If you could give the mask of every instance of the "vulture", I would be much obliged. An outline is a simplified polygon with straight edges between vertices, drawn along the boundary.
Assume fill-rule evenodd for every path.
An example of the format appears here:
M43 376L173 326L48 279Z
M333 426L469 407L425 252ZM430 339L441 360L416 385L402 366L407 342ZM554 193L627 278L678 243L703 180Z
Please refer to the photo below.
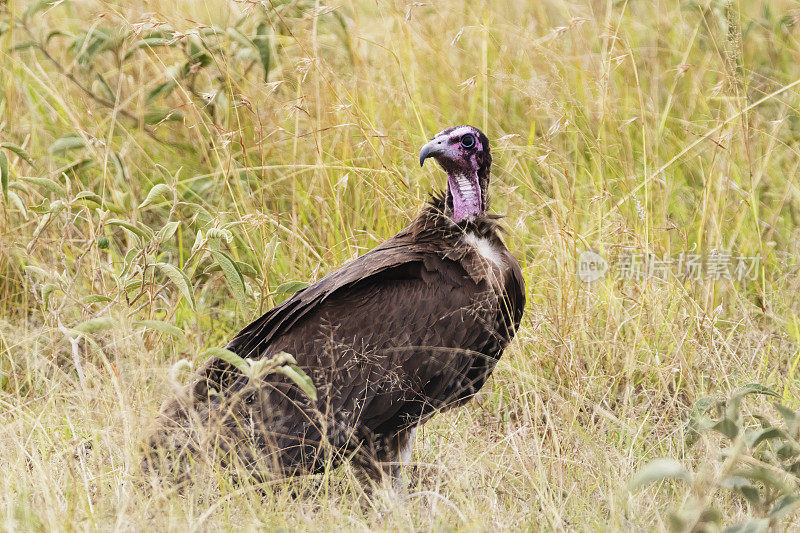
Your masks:
M447 174L446 191L434 194L415 220L398 234L282 302L240 331L225 348L243 358L262 362L276 356L289 353L316 390L311 394L287 373L268 368L256 380L225 357L213 357L200 368L191 383L162 407L157 428L148 442L151 452L167 449L175 472L174 456L190 454L212 443L227 461L237 461L259 480L302 474L314 474L349 460L364 480L398 482L401 465L409 461L416 429L438 413L464 404L481 389L518 328L525 304L525 288L520 266L501 240L500 216L488 214L491 156L488 138L475 127L464 125L443 130L420 149L419 165L432 157Z

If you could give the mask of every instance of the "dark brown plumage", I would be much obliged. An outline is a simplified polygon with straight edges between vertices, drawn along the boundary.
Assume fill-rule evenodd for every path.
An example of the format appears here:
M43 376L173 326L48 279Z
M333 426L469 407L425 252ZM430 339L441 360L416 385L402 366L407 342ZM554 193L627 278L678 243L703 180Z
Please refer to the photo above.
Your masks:
M215 427L213 443L241 459L255 475L313 473L351 457L372 478L397 473L397 462L410 451L414 429L436 413L463 404L481 388L518 327L524 309L524 283L518 263L503 245L496 217L485 213L491 158L486 137L474 128L461 126L475 132L482 154L472 158L476 176L470 181L458 176L449 182L447 194L436 197L409 226L395 236L288 299L243 329L226 347L244 358L262 359L287 351L315 384L319 398L315 403L289 379L277 373L268 374L256 385L224 360L214 358L206 363L185 395L168 404L162 414L162 425L151 443L155 446L200 448L201 430ZM456 221L453 200L475 206L469 217ZM449 160L442 165L452 177ZM437 135L447 137L456 127ZM469 194L480 194L477 202Z

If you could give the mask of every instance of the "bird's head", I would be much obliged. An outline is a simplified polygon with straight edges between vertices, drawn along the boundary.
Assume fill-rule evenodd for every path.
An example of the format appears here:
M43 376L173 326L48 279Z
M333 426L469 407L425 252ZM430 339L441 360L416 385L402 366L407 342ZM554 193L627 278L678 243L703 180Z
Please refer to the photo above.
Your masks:
M451 216L457 222L483 215L488 207L488 186L492 159L487 137L474 126L464 125L449 128L439 133L428 143L422 147L420 154L420 165L422 166L427 158L433 157L448 174L447 208L452 210Z

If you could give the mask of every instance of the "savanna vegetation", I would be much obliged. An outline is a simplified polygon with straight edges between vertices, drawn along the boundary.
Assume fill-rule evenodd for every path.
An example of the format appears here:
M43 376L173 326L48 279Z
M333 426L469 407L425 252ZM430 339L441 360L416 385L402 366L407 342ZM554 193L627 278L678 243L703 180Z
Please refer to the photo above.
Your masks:
M438 1L203 0L2 0L0 15L0 529L7 530L493 530L779 530L798 525L800 375L800 264L800 5L790 0L552 0L493 2ZM363 491L347 467L292 484L235 482L222 470L201 470L184 490L147 483L139 470L142 442L161 403L219 346L262 311L390 236L415 216L431 190L445 185L435 165L418 168L416 151L436 131L465 122L481 128L493 141L492 209L505 215L506 242L523 265L529 301L521 330L476 402L433 419L418 437L405 495ZM591 249L609 263L609 272L589 284L578 276L580 253ZM632 268L631 260L651 257L667 262L654 276ZM695 257L705 271L686 271L686 259ZM735 272L743 257L755 268Z

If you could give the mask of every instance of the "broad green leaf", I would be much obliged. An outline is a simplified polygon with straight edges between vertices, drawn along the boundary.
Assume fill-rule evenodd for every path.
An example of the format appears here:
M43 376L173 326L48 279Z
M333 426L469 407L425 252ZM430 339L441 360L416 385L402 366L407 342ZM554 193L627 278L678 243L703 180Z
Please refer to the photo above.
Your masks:
M195 301L189 280L183 272L171 264L165 263L155 263L154 266L169 278L171 282L175 285L183 296L189 303L192 309L195 310Z
M78 136L73 135L67 136L58 139L50 146L49 151L52 154L60 154L67 151L85 147L85 143L84 139Z
M317 391L310 377L297 365L287 365L283 366L279 366L276 371L286 376L299 386L300 388L311 400L316 402L318 400Z
M714 424L713 429L721 433L726 436L731 440L735 439L739 432L739 428L735 421L728 418L724 418Z
M226 33L234 40L246 48L251 48L255 49L254 43L246 36L242 32L235 28L232 27L228 28Z
M37 44L33 41L25 41L11 47L11 52L26 50L35 46Z
M27 265L23 267L26 273L31 274L35 274L45 279L50 279L52 274L37 266L31 265Z
M146 240L147 241L151 240L154 236L150 228L140 227L128 221L117 219L110 219L104 222L106 226L116 226L121 227Z
M760 502L760 496L759 491L748 479L738 476L730 476L725 478L721 484L724 487L741 493L751 504L758 505Z
M774 518L778 518L782 517L796 509L800 503L800 496L794 495L788 495L779 499L773 506L769 513L770 516Z
M205 50L212 50L207 44L197 37L192 36L188 41L189 43L189 58L184 68L187 72L192 68L197 68L198 66L205 67L211 64L212 60L210 56Z
M162 37L148 37L134 43L124 56L127 61L138 49L150 49L163 46L167 46L170 44L170 40Z
M153 203L160 198L171 199L171 188L166 184L161 183L152 187L148 194L146 198L138 207L141 209Z
M108 211L117 214L123 214L124 210L118 206L112 203L107 200L103 200L103 202L102 207Z
M162 108L149 111L144 115L144 122L148 124L157 124L169 121L175 121L179 122L183 120L183 114L179 111L172 109L166 109Z
M226 33L221 27L214 25L209 26L201 28L198 33L203 36L218 36L223 35ZM206 45L205 41L202 42Z
M264 268L265 272L269 271L273 261L277 248L280 243L276 235L273 235L266 247L263 255L264 259Z
M268 31L269 25L265 22L261 22L257 27L256 33L257 33L253 40L255 46L259 54L259 56L264 73L264 81L268 82L270 70L271 52L271 45Z
M215 357L220 359L234 366L244 374L249 376L251 373L251 368L248 362L237 354L224 348L217 347L213 347L204 351L201 355L208 358Z
M758 383L751 383L737 389L726 403L726 416L731 419L737 419L741 402L746 395L755 394L767 395L779 398L781 397L778 393Z
M214 217L203 207L198 204L191 202L180 202L180 205L187 207L193 213L193 222L201 229L206 228L214 222Z
M54 217L58 214L64 209L65 205L62 200L56 200L51 202L48 210L50 214Z
M759 481L776 489L783 494L794 494L795 488L788 485L779 473L764 468L754 467L746 467L733 472L731 475L746 478L751 481Z
M99 73L96 75L92 85L92 91L95 93L99 93L110 102L115 102L116 96L102 75Z
M208 240L217 238L224 240L229 245L233 240L233 235L230 231L226 229L216 228L211 228L207 230L206 237Z
M24 220L28 221L28 213L26 208L24 204L18 195L13 191L8 191L8 196L10 203L14 205L21 213Z
M8 201L8 184L10 180L8 160L4 152L0 151L0 188L2 188L2 193L7 203Z
M94 28L84 35L78 35L73 43L72 48L79 52L77 59L81 64L88 65L97 54L106 50L113 48L115 43L109 31L104 28Z
M787 441L780 445L775 452L779 460L785 461L797 457L800 453L800 449L791 441Z
M172 238L178 228L180 223L176 221L169 222L162 228L156 233L156 240L159 242L165 242Z
M683 531L687 529L687 525L690 521L693 523L697 521L695 516L690 517L686 516L686 511L673 511L668 514L668 522L670 531Z
M718 509L712 504L702 510L700 514L698 523L705 524L720 524L722 521L722 516Z
M141 279L138 278L127 281L123 287L126 292L130 292L141 289L142 283Z
M281 351L271 357L268 361L271 365L276 366L291 364L297 364L295 357L291 354L285 351Z
M50 40L56 37L63 37L73 39L74 35L65 31L59 30L53 30L48 33L45 39L45 44L49 44Z
M643 486L667 479L689 479L690 474L677 460L666 458L654 460L641 469L633 478L629 484L630 491L637 490Z
M151 37L153 36L138 41L131 46L137 48L149 48L168 45L169 44L169 40L163 37Z
M173 337L183 337L184 333L181 329L171 324L162 321L152 320L140 320L134 322L134 325L150 329L167 334Z
M90 158L83 158L73 161L57 170L55 174L59 175L68 173L69 172L75 173L85 167L94 166L94 161Z
M272 293L276 295L285 294L292 294L297 292L309 286L310 283L302 281L288 281L278 286Z
M243 277L250 278L256 280L258 276L257 271L249 264L238 261L233 261L238 268ZM221 267L218 263L214 262L202 269L202 274L209 274L215 272L222 271Z
M796 436L797 431L800 424L800 420L798 420L798 413L787 407L783 405L778 403L773 404L778 411L782 417L791 435Z
M773 427L764 429L747 432L747 442L750 447L755 447L762 442L767 440L779 438L783 437L783 432L780 428Z
M165 39L172 40L175 36L175 31L167 25L162 23L158 26L163 29L154 30L147 33L144 37L144 39Z
M41 289L41 299L44 303L45 309L48 307L50 294L57 290L60 290L58 286L54 284L49 283L43 285Z
M202 230L198 230L195 240L190 251L190 255L193 255L204 246L208 242L203 233Z
M211 254L217 264L221 267L227 283L235 297L245 311L248 309L244 279L236 263L224 252L217 250L211 250Z
M12 143L4 142L0 144L0 148L4 148L12 152L22 159L26 161L29 165L34 166L34 162L26 150L19 146Z
M769 519L758 519L752 518L736 524L725 529L722 533L764 533L768 531L769 527Z
M74 201L86 201L94 203L99 206L103 206L103 201L101 197L95 193L90 191L82 191L76 195Z
M712 397L702 397L696 401L692 409L692 414L704 414L717 406L721 403L719 399Z
M107 296L98 294L92 294L87 296L82 300L84 304L105 303L113 301L113 299Z
M774 405L784 419L785 423L795 423L798 418L798 414L791 409L781 404L776 403L772 405Z
M52 0L39 0L31 3L26 11L25 10L24 17L29 18L44 9L51 6Z
M121 156L116 152L110 152L111 159L114 163L116 170L115 176L120 184L129 182L129 175L127 169Z
M758 420L760 426L765 429L772 427L772 421L768 418L765 416L758 414L753 414L751 415L754 419Z
M268 359L263 358L257 359L246 358L245 361L248 366L247 370L243 371L251 380L256 380L267 374L272 372L281 374L287 377L297 384L304 393L315 402L317 399L317 391L310 377L298 366L294 356L286 352L280 352Z
M255 268L250 265L250 264L238 261L235 261L235 263L239 269L242 275L249 278L254 279L259 275Z
M67 196L65 191L59 183L53 180L47 178L24 176L19 176L18 180L29 183L36 186L63 197Z
M32 238L29 243L27 247L28 254L32 249L33 244L39 236L44 229L49 225L52 220L52 216L50 213L46 213L43 217L41 217L33 234Z
M108 317L101 317L88 320L77 325L74 329L83 333L92 333L113 328L117 324L114 320Z
M120 274L120 278L125 278L128 272L133 264L134 260L139 253L139 250L135 248L131 248L127 252L123 261L123 266L122 270Z
M177 85L174 80L169 80L160 84L148 93L146 100L148 102L160 97L164 97L170 94L174 90Z

